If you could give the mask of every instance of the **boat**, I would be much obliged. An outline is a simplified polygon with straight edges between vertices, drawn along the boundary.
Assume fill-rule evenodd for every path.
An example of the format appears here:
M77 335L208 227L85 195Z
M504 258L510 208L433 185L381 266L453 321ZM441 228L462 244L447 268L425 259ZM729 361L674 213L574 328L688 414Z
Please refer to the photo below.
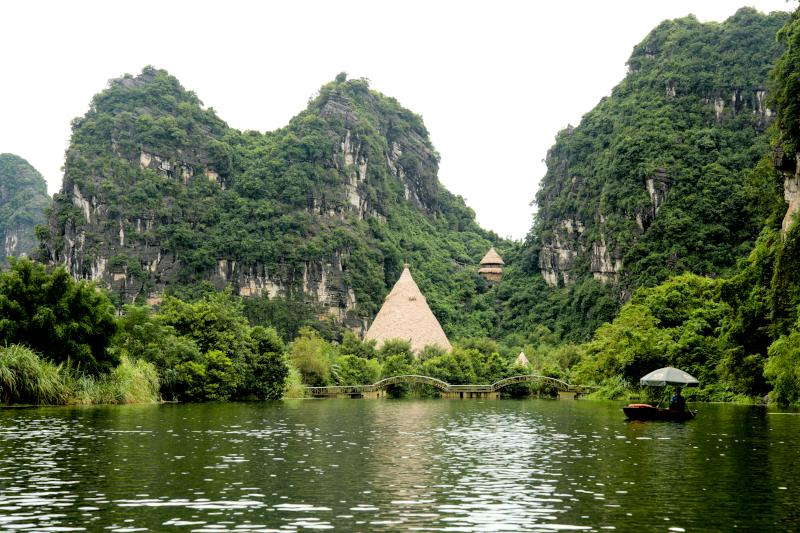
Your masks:
M689 410L679 411L660 408L649 404L630 404L622 408L628 419L640 421L667 421L682 422L695 418L697 412Z
M699 381L688 373L673 367L669 366L651 372L640 379L640 385L645 386L663 387L667 385L676 387L676 392L673 399L681 409L665 409L648 404L631 404L622 408L629 420L646 421L667 421L682 422L695 418L696 412L684 408L685 402L680 390L684 387L699 387Z

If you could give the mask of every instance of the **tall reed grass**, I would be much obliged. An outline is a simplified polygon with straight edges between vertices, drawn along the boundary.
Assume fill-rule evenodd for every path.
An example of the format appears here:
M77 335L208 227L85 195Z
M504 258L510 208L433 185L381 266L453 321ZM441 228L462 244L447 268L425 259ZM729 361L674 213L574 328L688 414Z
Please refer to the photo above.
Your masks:
M305 397L305 387L302 381L302 377L300 371L291 364L289 366L289 373L286 382L286 386L283 397L287 399L297 399Z
M64 380L64 372L61 366L42 359L33 351L21 345L11 345L0 348L0 397L4 403L45 404L57 404L64 403L67 396Z
M159 401L159 381L156 367L152 363L142 360L132 360L124 355L121 359L120 364L109 373L96 378L90 375L83 374L68 365L56 365L44 359L28 348L20 345L10 345L0 349L0 401L5 404L34 404L43 405L74 404L125 403L150 403Z
M154 364L141 359L130 360L127 356L122 356L119 365L104 377L105 393L104 403L152 403L159 400L159 383L158 372Z

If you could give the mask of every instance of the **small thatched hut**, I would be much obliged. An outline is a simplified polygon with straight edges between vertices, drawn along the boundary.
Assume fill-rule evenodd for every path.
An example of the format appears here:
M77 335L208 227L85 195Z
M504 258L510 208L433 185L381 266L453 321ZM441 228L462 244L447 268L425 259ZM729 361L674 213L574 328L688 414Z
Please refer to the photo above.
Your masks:
M523 366L528 367L530 366L530 363L528 359L524 353L524 351L521 351L515 360L515 365Z
M426 300L406 267L391 291L386 298L384 303L367 332L364 340L376 340L378 349L389 339L399 339L409 341L415 354L419 353L425 346L436 345L448 352L453 349L440 324L428 306Z
M493 247L491 247L481 261L478 272L481 277L492 283L500 282L502 278L503 266L505 263Z

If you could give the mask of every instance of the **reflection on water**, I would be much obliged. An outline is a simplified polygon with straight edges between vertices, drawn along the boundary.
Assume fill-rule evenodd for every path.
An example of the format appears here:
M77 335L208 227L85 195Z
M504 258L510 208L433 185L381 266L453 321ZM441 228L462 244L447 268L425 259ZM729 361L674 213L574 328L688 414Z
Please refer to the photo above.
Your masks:
M350 531L592 531L641 529L651 531L800 530L800 512L797 505L800 456L800 416L771 413L762 408L704 405L698 419L686 424L625 422L617 403L559 401L450 401L327 400L268 403L18 409L0 409L0 530L75 531L293 531L319 529Z

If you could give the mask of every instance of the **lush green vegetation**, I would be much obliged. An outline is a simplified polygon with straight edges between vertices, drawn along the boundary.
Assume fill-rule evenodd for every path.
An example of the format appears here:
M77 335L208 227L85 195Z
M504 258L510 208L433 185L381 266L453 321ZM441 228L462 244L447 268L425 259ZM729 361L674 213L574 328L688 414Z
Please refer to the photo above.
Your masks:
M285 360L285 347L276 330L259 326L251 327L243 314L241 300L224 293L213 293L196 302L191 303L168 297L156 314L147 307L125 306L118 333L112 343L112 349L153 363L159 371L162 396L166 399L193 401L240 399L277 399L282 398L289 369Z
M415 277L449 334L484 334L487 322L483 305L465 312L462 293L484 290L473 268L497 236L481 229L461 198L453 196L437 182L438 158L421 118L368 86L366 80L347 80L343 74L321 88L317 97L283 129L263 134L233 130L166 72L147 66L140 75L112 81L107 89L94 97L89 113L74 121L62 190L55 198L40 258L60 265L75 254L71 274L96 280L99 265L106 267L99 275L119 303L141 303L162 291L188 301L230 284L238 293L257 277L280 287L279 297L246 302L245 313L254 321L266 319L275 324L285 341L295 337L302 326L327 327L331 338L342 334L318 319L327 312L319 303L344 309L351 290L355 300L348 310L348 325L373 316L407 261L413 266ZM312 273L327 268L327 301L314 302ZM103 207L95 212L76 207L76 189L85 201ZM78 233L83 244L79 251L72 248ZM220 275L220 260L231 269ZM124 275L125 283L113 282Z
M781 194L784 177L778 169L793 177L796 169L793 164L797 151L795 125L799 123L796 82L800 53L800 19L797 11L778 35L786 48L772 72L772 105L777 109L778 125L774 133L779 169L774 168L769 158L759 162L743 179L742 193L751 199L751 210L764 222L759 236L747 257L725 276L701 276L687 273L671 278L651 288L639 288L612 321L597 329L591 341L575 348L579 353L579 362L568 370L577 381L602 385L599 395L611 397L628 394L637 389L637 379L649 370L669 364L685 369L698 377L704 386L690 393L697 399L733 400L758 398L768 394L771 401L787 404L800 402L800 231L796 219L785 233L780 227L786 206ZM745 250L750 244L741 237Z
M109 372L96 377L82 372L67 364L56 364L24 346L16 344L0 348L0 402L7 404L87 404L110 403L135 403L156 402L159 397L159 382L156 368L152 364L140 359L133 361L125 357Z
M48 274L42 265L26 259L12 259L9 271L0 273L0 343L7 344L24 343L55 363L69 363L84 372L94 375L110 369L116 362L107 351L109 340L115 326L113 306L106 295L95 291L94 287L85 281L77 282L61 267Z
M127 403L155 400L159 398L193 401L239 399L275 399L282 398L289 369L285 359L285 346L275 329L261 326L251 327L243 313L241 300L224 293L213 293L194 303L167 297L158 313L146 307L126 306L121 317L115 317L108 295L86 281L76 282L60 267L48 273L43 266L26 259L13 259L9 271L0 274L0 342L6 347L0 355L0 395L6 403Z
M164 400L197 401L223 401L233 399L275 399L302 396L304 385L345 385L368 384L393 375L413 373L429 375L454 384L489 383L531 370L513 365L519 347L512 348L484 338L463 339L450 354L430 347L414 358L406 341L391 341L376 351L374 342L363 342L351 332L345 332L339 341L326 340L315 328L303 327L288 346L270 325L253 325L246 319L243 300L226 292L211 292L192 302L168 296L155 311L147 306L124 305L121 316L115 316L107 294L85 281L76 282L60 267L50 271L27 259L12 260L10 271L0 273L0 300L4 318L0 330L5 348L0 351L0 400L6 403L60 404L65 403L128 403ZM558 366L540 352L533 369L557 377L564 377ZM512 395L531 392L530 385L508 389ZM392 394L407 394L413 388L403 385L392 388ZM416 394L429 394L434 391L414 386Z
M490 384L507 377L543 370L540 366L521 367L514 364L518 351L488 339L465 339L458 343L450 353L444 353L434 347L429 347L415 357L412 353L408 342L399 340L387 342L377 351L374 342L363 342L351 333L346 333L341 343L331 343L309 328L305 328L291 344L289 355L290 362L300 373L303 383L314 386L372 384L383 378L405 374L420 374L436 378L451 384ZM390 387L389 392L398 396L412 392L423 395L436 393L428 386L412 386L404 384ZM527 394L534 390L541 390L546 393L552 392L545 386L537 384L509 387L505 392L511 394ZM546 375L553 375L553 368L549 368ZM557 371L553 377L561 377Z
M632 51L627 77L574 127L560 132L547 157L548 169L536 197L537 213L533 228L508 278L508 315L503 321L511 330L532 331L531 325L544 324L560 338L578 343L588 339L599 325L612 319L622 303L640 286L654 286L683 271L708 276L730 275L736 271L737 261L747 255L781 197L780 184L766 162L758 173L750 171L769 153L769 137L766 130L771 121L763 98L771 67L786 45L774 37L789 16L784 13L763 14L745 7L723 23L701 23L693 16L662 22ZM539 279L541 250L556 245L576 252L574 263L562 265L571 280L567 287L549 291ZM615 282L604 285L592 277L593 247L605 243L610 261L621 259L623 266ZM652 189L660 194L657 214L646 182L653 177Z
M749 257L740 263L739 271L731 277L714 279L690 274L681 275L655 287L639 289L612 322L600 326L589 343L574 347L580 354L580 361L568 371L573 379L580 383L602 385L600 395L615 397L638 389L638 378L654 368L669 365L684 369L698 377L703 386L689 394L696 399L727 401L761 397L769 393L771 400L781 403L797 403L800 398L800 368L797 349L798 331L798 265L794 265L790 291L783 284L786 265L781 262L788 250L794 248L800 237L799 227L795 225L785 236L773 228L765 229Z

